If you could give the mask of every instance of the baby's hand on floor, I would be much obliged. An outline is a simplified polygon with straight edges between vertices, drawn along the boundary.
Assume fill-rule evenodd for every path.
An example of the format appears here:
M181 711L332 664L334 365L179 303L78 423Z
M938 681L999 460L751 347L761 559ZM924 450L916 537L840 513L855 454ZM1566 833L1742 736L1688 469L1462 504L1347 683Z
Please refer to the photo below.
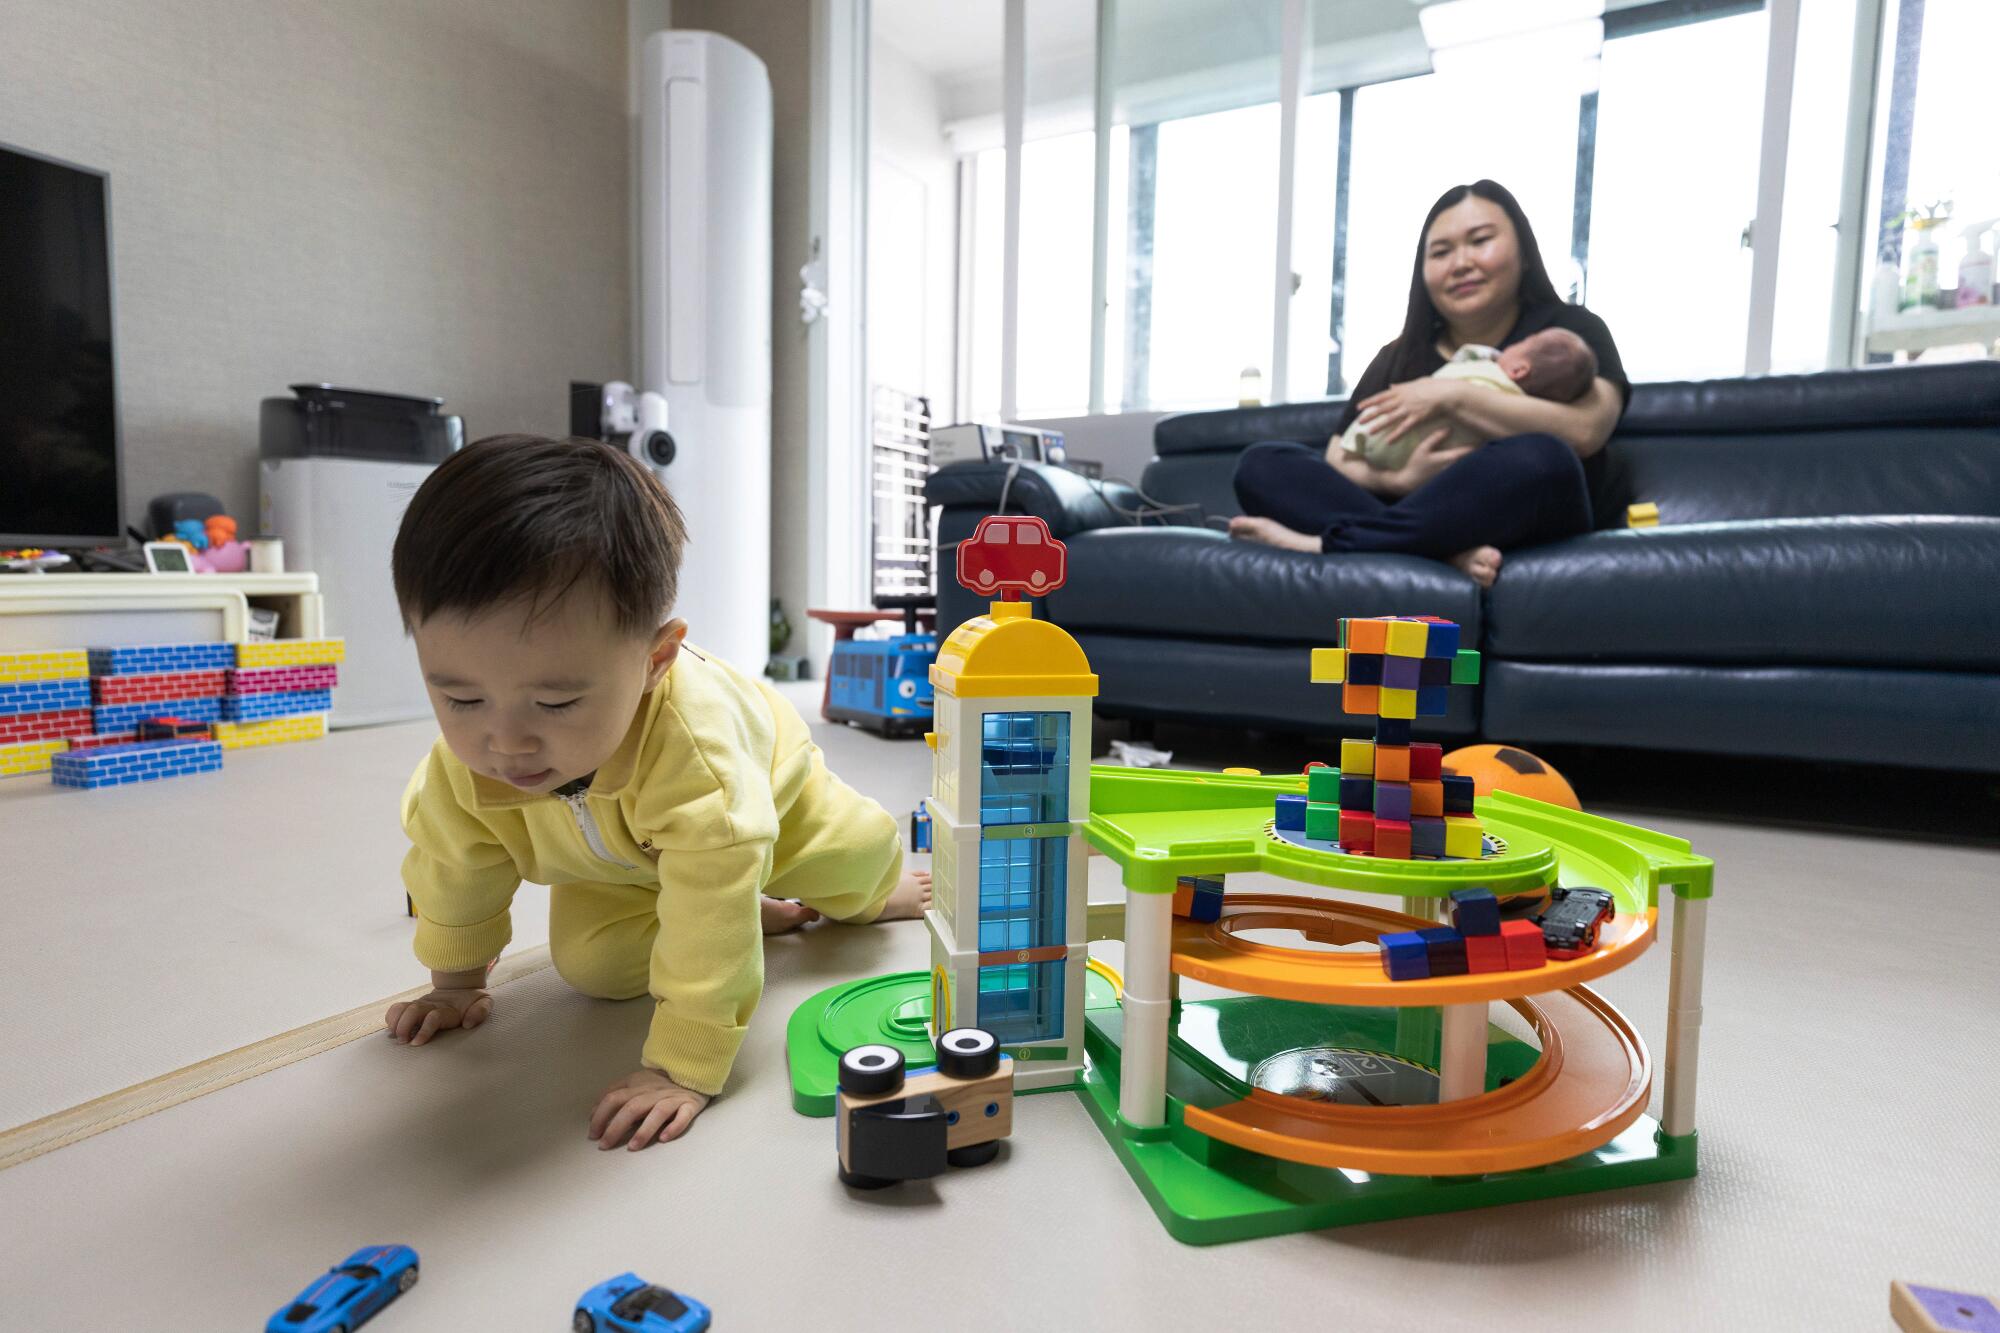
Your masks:
M668 1142L681 1136L710 1101L710 1096L681 1087L660 1070L643 1068L611 1085L600 1097L590 1121L589 1136L603 1150L614 1148L630 1134L628 1149L636 1152L655 1141Z
M400 1043L420 1046L429 1041L437 1032L451 1028L476 1028L490 1016L493 1003L490 993L480 988L435 988L427 994L414 1000L399 1002L391 1006L385 1017L385 1026L388 1034Z

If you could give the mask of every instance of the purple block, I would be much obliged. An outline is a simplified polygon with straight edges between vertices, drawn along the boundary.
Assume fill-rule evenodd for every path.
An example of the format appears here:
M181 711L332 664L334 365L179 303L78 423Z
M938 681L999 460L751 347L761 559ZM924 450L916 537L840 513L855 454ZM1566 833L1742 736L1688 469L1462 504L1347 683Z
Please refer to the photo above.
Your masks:
M1411 795L1408 783L1378 781L1375 782L1374 813L1375 819L1408 822L1411 815Z
M1395 656L1389 656L1383 662L1381 685L1386 688L1415 690L1419 688L1421 681L1421 659Z
M2000 1310L1986 1297L1926 1287L1905 1283L1905 1287L1922 1309L1940 1328L1959 1333L2000 1333Z

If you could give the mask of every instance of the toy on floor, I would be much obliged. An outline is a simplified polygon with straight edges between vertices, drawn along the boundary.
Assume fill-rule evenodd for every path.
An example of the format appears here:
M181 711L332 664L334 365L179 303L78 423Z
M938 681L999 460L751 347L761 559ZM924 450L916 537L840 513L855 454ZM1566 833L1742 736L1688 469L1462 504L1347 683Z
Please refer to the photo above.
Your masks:
M1573 810L1582 810L1579 799L1568 781L1548 763L1525 750L1512 746L1483 744L1458 749L1444 755L1442 769L1445 774L1471 779L1474 796L1483 798L1497 791L1506 791Z
M931 820L925 805L921 801L910 815L910 829L909 840L911 853L926 852L932 851L931 828Z
M1472 807L1473 789L1468 781L1443 775L1441 745L1410 741L1411 719L1445 714L1451 685L1478 682L1479 653L1459 647L1459 626L1434 616L1339 620L1339 647L1311 650L1311 681L1342 685L1342 709L1349 714L1376 717L1374 741L1342 741L1340 768L1310 768L1303 830L1306 840L1335 843L1343 853L1394 859L1431 858L1477 859L1483 853L1483 832ZM1294 823L1298 817L1295 805L1278 812Z
M630 1271L592 1287L578 1298L571 1325L573 1333L701 1333L711 1327L711 1310L693 1297L646 1282Z
M417 1251L403 1244L362 1248L309 1285L292 1303L275 1313L267 1323L267 1333L351 1333L396 1298L416 1284L420 1275Z
M906 1075L904 1053L884 1043L853 1047L841 1056L836 1110L840 1181L852 1187L869 1190L941 1174L948 1166L967 1167L985 1164L998 1155L998 1141L1010 1134L1015 1062L1002 1054L994 1034L974 1027L946 1031L936 1042L937 1066Z
M1891 1283L1891 1314L1898 1328L1905 1333L2000 1333L2000 1308L1983 1296L1910 1284L1899 1280Z
M923 598L889 598L873 612L808 611L810 617L835 626L836 640L829 662L821 712L827 720L844 722L887 737L917 736L928 729L932 715L932 691L928 671L938 652L934 608ZM864 640L853 637L857 629L880 622L902 620L905 632L888 638Z

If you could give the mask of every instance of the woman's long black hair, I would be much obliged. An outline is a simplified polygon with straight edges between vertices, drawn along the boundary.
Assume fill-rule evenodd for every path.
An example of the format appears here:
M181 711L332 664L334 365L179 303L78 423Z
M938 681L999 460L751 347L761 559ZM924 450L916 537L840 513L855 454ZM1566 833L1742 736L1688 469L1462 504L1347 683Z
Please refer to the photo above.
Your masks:
M1405 324L1394 343L1388 383L1395 384L1425 376L1442 323L1424 280L1425 254L1429 229L1439 215L1473 195L1498 205L1507 215L1517 234L1521 273L1518 300L1522 306L1541 303L1557 304L1561 301L1548 272L1530 224L1514 195L1492 179L1481 179L1470 184L1457 185L1444 192L1431 207L1420 229Z

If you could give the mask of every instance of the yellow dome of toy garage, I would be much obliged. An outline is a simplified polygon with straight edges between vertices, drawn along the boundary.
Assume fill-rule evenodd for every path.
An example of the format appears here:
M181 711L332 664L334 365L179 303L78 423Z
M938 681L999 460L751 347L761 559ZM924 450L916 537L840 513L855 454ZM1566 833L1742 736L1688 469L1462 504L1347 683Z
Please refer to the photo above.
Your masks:
M1027 602L995 602L987 615L975 617L961 624L946 640L929 672L933 686L961 698L1045 696L1054 697L1095 697L1099 684L1081 647L1067 632L1049 621L1034 619Z

